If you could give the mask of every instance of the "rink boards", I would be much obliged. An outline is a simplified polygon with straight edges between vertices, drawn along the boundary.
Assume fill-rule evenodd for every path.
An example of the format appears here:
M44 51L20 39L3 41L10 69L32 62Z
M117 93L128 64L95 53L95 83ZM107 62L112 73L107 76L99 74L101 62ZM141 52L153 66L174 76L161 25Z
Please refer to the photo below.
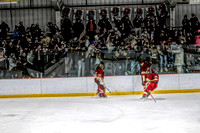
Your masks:
M97 86L94 82L94 77L70 77L66 78L55 78L21 79L0 79L0 98L4 98L37 97L51 97L74 96L95 96L96 94ZM183 93L200 92L200 74L196 73L194 74L168 74L164 75L164 74L159 75L160 79L158 87L154 93L158 94L177 93ZM105 76L105 82L107 86L113 93L106 93L109 95L135 95L143 93L143 88L141 84L141 75L133 75L129 76Z

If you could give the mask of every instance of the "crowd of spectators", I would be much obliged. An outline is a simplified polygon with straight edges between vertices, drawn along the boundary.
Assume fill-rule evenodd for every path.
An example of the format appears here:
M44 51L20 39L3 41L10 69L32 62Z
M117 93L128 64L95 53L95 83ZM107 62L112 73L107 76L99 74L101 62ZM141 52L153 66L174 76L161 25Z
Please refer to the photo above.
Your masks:
M100 18L97 23L93 13L93 12L87 16L88 20L84 26L84 24L80 14L75 17L75 21L70 19L69 14L71 9L66 6L62 12L62 22L60 30L58 26L50 22L47 24L49 31L43 34L38 24L33 24L29 27L25 28L22 22L15 26L14 35L12 40L6 41L6 36L10 29L8 25L4 22L0 25L1 33L1 40L0 47L3 47L8 64L8 70L17 69L22 70L24 74L28 74L27 67L39 71L44 72L46 66L53 64L60 60L61 58L66 57L66 73L70 73L71 70L76 70L78 76L85 76L87 71L94 69L96 65L102 60L107 60L106 69L112 68L115 74L139 74L140 70L138 58L150 58L153 63L158 64L159 72L167 72L169 68L175 70L179 73L184 72L183 67L187 68L184 52L191 53L195 51L188 49L196 44L197 48L196 52L200 52L200 38L199 33L200 26L198 18L193 13L190 19L188 19L186 14L182 20L183 28L176 29L172 27L167 27L167 18L169 15L167 8L164 4L160 4L158 8L152 7L148 7L144 18L143 19L144 13L139 7L132 20L130 16L130 12L124 12L121 17L114 15L110 15L114 18L112 22L107 16L108 11L100 13ZM198 56L195 63L199 63L200 59Z
M39 24L33 24L32 23L30 27L24 27L23 22L19 22L19 25L15 25L15 28L13 32L13 38L9 39L7 39L7 33L8 33L10 29L8 25L4 22L2 22L1 26L0 24L0 29L3 29L1 33L0 39L1 39L0 43L0 47L2 48L3 55L5 59L6 62L5 69L10 70L19 70L23 71L23 74L28 75L29 75L27 68L29 68L40 72L44 72L45 68L46 68L51 65L58 61L65 56L65 45L66 45L62 38L63 38L60 32L60 31L56 25L49 22L47 26L48 28L46 33L42 33L41 28L40 30Z

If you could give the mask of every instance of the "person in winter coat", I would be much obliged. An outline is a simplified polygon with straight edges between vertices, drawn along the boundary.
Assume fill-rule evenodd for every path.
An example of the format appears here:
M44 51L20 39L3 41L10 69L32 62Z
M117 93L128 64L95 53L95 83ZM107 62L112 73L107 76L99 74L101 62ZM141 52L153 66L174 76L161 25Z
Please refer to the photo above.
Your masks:
M172 50L172 51L175 55L175 63L174 64L177 68L177 73L182 73L183 72L184 58L184 51L182 47L182 45L178 45L173 49Z

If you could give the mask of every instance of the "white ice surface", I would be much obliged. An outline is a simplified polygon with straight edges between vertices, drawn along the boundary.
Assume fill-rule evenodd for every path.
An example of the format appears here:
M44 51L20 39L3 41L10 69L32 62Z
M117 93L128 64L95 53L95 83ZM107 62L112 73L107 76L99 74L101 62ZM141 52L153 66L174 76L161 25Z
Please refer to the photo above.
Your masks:
M167 94L159 95L154 94L154 96L157 101L156 103L149 97L148 101L142 102L138 99L142 96L137 95L121 96L111 96L106 99L102 99L95 97L75 97L53 98L36 98L14 99L0 99L0 133L200 133L200 93L190 93L186 94Z

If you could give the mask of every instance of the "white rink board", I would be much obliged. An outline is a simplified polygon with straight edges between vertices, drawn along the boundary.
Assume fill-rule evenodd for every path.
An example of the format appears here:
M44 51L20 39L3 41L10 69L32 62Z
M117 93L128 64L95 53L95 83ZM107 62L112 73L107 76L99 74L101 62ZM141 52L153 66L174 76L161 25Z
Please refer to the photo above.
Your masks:
M42 91L41 84L42 86L41 79L7 79L5 80L0 80L0 95L6 95L23 94L41 94L41 89Z
M92 93L96 92L97 88L97 86L95 82L94 81L94 77L71 77L69 78L55 78L33 79L1 79L0 82L0 95L7 95L28 94L49 94L70 93ZM169 90L190 89L199 89L200 83L200 74L176 74L168 75L170 74L166 75L159 75L160 79L157 90ZM136 75L132 76L106 76L105 78L105 82L108 88L115 91L120 92L137 91L141 91L144 89L143 88L141 84L141 77L140 75L134 76Z

